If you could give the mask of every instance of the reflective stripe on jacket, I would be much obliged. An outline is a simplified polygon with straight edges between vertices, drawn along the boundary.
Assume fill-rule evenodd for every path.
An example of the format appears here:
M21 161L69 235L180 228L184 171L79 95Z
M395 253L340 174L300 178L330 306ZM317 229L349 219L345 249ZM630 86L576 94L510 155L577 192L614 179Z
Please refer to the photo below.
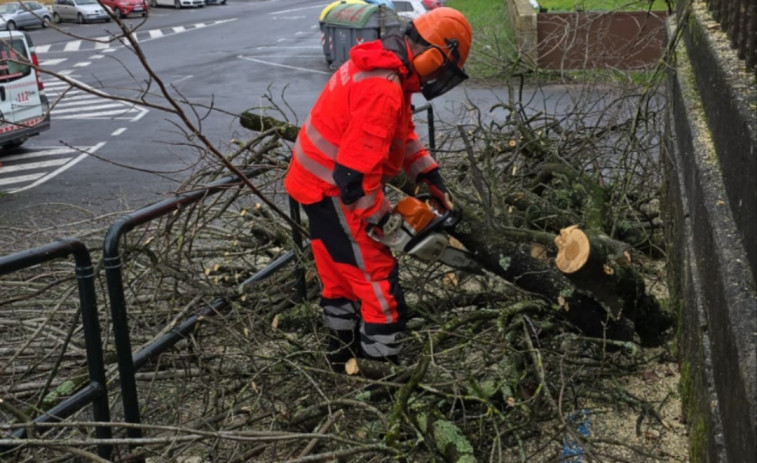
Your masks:
M377 40L353 47L350 60L342 65L332 76L316 102L307 120L299 132L289 169L284 181L287 192L300 203L312 204L328 196L340 196L340 191L333 177L336 163L362 175L362 190L364 195L348 206L351 211L371 222L377 222L391 207L383 192L383 184L403 169L413 181L419 173L426 172L438 166L417 137L412 119L411 98L412 92L402 77L407 72L401 60L393 53L385 49L381 41Z

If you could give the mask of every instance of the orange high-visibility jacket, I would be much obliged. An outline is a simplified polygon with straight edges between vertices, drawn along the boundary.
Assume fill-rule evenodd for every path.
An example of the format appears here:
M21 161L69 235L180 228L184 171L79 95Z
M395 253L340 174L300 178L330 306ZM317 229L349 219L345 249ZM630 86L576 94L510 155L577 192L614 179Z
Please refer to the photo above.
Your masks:
M345 192L334 179L334 170L338 163L358 180L359 199L345 203L352 212L374 224L392 207L383 192L383 184L403 169L413 181L418 174L428 172L438 166L417 136L412 118L411 94L420 90L420 84L415 74L408 75L408 70L398 56L385 48L381 40L356 45L350 52L350 59L333 74L315 104L307 120L300 129L284 184L287 191L295 200L303 204L313 204L328 196L344 196Z

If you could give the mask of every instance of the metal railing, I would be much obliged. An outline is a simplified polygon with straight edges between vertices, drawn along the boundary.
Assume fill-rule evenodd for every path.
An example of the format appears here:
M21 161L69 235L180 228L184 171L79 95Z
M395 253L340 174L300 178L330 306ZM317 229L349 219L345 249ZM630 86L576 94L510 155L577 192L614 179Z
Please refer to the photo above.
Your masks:
M148 222L173 212L188 204L194 203L227 189L239 187L241 181L235 176L215 182L205 189L181 195L176 198L168 199L121 217L109 228L104 240L104 265L109 298L114 340L117 356L125 422L137 424L141 421L139 409L135 375L137 369L149 360L155 357L185 338L201 318L224 309L229 305L229 301L221 299L215 301L136 354L132 355L126 302L123 283L122 266L119 244L122 237L137 226ZM243 286L263 279L293 259L295 255L295 251L289 251L244 282ZM127 427L127 436L133 438L142 437L141 430L137 427ZM245 173L249 179L266 172L266 169L255 169ZM296 245L302 246L302 240L295 238ZM304 289L304 281L297 286Z
M220 192L239 187L240 179L234 175L211 184L207 188L162 201L121 217L109 228L104 238L103 259L117 361L125 423L136 424L141 422L135 373L140 367L184 339L202 318L222 311L231 305L231 300L218 299L205 306L140 351L132 353L122 271L122 260L119 247L122 238L135 228ZM95 299L94 272L89 252L81 242L73 237L52 244L6 256L0 256L0 275L9 273L71 254L75 257L90 380L89 384L41 416L34 419L35 423L59 421L92 402L94 419L98 423L110 422L102 343ZM297 231L293 230L294 249L287 252L241 283L241 287L247 287L268 277L290 262L310 245ZM414 113L427 111L429 148L432 152L436 150L433 107L429 104L414 109ZM307 295L304 271L299 269L295 272L297 297L302 300ZM108 426L96 426L96 437L106 440L112 438L112 428ZM290 199L290 214L295 223L300 223L300 209L298 204ZM98 444L98 456L108 459L112 452L112 444ZM139 426L127 426L126 433L129 438L141 438L142 434ZM265 173L266 169L253 169L244 173L249 179ZM22 428L13 435L18 438L26 438L26 431Z
M739 58L745 60L747 68L753 71L757 70L757 2L753 0L704 0L715 20L719 22L722 29L727 35L731 41L731 47L735 49Z
M75 262L75 272L78 288L89 378L87 385L43 414L33 419L33 423L46 423L60 421L89 404L93 404L93 417L96 422L106 423L110 421L110 417L100 329L97 311L94 280L95 276L89 252L84 244L77 239L69 238L40 247L0 257L0 275L8 274L43 263L73 255ZM110 427L105 426L95 426L96 437L106 439L112 436ZM110 445L100 444L97 451L99 456L107 459L111 456L112 449ZM12 434L16 438L26 438L26 428L20 428Z

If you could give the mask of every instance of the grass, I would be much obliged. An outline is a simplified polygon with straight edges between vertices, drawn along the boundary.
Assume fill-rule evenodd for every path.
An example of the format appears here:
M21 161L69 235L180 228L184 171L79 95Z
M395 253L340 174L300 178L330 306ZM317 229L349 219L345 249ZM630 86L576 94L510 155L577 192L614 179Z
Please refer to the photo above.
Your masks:
M472 48L466 66L468 73L475 78L487 78L501 76L503 73L501 67L502 63L511 62L516 55L515 35L510 23L507 7L507 2L503 0L448 0L445 5L456 9L463 13L469 21L474 32Z
M545 8L549 11L646 11L650 10L655 11L665 11L667 7L665 0L537 0L540 7Z

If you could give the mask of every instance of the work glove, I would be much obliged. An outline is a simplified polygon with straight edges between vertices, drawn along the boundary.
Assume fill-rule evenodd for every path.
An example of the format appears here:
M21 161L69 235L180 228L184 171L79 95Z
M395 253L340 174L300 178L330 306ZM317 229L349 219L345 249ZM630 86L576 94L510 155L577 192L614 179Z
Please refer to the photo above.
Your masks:
M454 207L451 195L443 180L438 167L437 167L429 171L418 175L417 181L424 183L428 186L429 192L434 198L442 210L452 211Z

